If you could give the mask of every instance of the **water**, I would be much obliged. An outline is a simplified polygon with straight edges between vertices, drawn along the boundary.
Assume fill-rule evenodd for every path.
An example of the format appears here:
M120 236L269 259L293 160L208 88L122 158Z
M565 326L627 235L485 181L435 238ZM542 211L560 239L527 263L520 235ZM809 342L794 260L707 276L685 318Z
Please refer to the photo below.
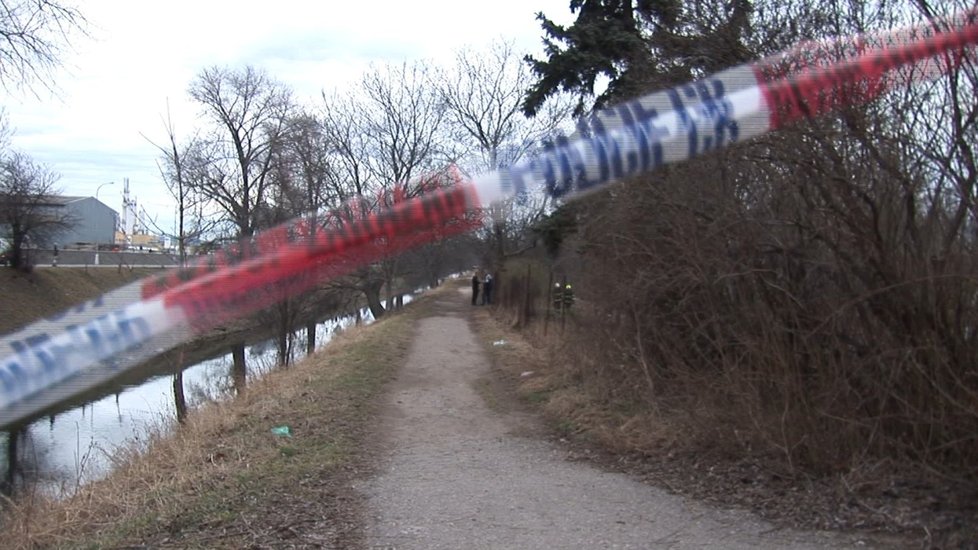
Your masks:
M18 461L20 469L14 483L22 487L26 479L36 483L37 489L48 495L58 497L70 495L78 486L100 479L112 471L111 458L121 446L143 445L150 434L167 430L176 423L176 416L171 375L151 377L139 385L121 387L115 394L31 424L25 429L18 441ZM192 409L206 402L224 399L231 394L230 371L233 361L230 353L204 361L184 370L183 382L188 408ZM247 379L255 380L273 369L278 361L274 340L268 340L249 346L246 350ZM344 316L316 324L317 350L328 344L335 334L355 324L355 315ZM305 356L305 328L294 333L295 341L292 357L295 362ZM370 324L374 319L369 309L361 309L362 324ZM0 449L7 449L9 434L0 434ZM0 458L1 473L7 473L7 457L5 452ZM404 295L405 305L412 300L412 295Z

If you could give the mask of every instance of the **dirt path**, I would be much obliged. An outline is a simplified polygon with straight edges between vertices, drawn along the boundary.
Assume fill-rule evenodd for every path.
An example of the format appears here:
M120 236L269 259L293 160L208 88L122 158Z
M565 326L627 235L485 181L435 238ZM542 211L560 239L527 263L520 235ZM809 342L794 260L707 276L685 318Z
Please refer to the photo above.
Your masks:
M563 448L533 435L535 419L520 413L499 413L488 409L474 384L489 372L489 361L466 322L470 306L466 293L444 295L438 302L435 315L423 319L404 368L390 389L381 422L380 464L374 477L358 484L367 501L366 543L369 548L409 549L416 548L863 548L871 546L858 538L829 533L780 530L744 512L715 509L637 482L624 475L602 471L586 464L566 461Z

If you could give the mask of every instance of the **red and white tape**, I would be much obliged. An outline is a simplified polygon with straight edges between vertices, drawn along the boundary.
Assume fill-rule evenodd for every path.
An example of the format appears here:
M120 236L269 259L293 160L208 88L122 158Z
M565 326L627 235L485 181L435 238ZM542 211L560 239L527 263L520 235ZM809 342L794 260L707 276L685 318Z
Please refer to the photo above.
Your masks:
M0 427L18 424L77 394L104 383L146 357L178 343L222 321L243 316L394 253L476 227L479 209L518 193L541 190L554 197L574 198L614 181L690 158L841 107L865 103L908 81L931 79L957 70L965 60L973 61L973 48L978 42L978 17L968 12L943 25L804 45L754 63L736 67L695 82L635 99L583 119L574 138L562 138L530 160L450 186L434 188L420 197L398 201L372 214L351 216L338 211L301 218L265 232L250 241L173 274L136 283L0 339Z

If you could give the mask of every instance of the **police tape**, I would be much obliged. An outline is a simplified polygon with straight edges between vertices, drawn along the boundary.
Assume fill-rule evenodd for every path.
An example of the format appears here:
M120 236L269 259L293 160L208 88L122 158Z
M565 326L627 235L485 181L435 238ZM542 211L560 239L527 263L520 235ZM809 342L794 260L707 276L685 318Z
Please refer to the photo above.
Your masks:
M132 285L59 316L30 326L0 340L0 427L13 425L47 410L63 399L102 384L148 356L179 343L223 321L244 316L395 253L477 227L479 209L518 194L540 190L554 198L573 198L616 181L743 141L801 119L873 100L904 81L929 79L957 70L964 61L972 61L978 32L975 13L965 13L945 25L887 33L877 38L843 39L820 48L800 48L722 72L696 82L638 98L583 119L574 138L560 137L543 151L524 162L445 187L435 187L419 197L396 200L374 212L336 210L301 218L266 231L194 266Z
M778 81L790 82L789 78L803 71L830 68L842 60L860 57L864 60L892 57L908 48L934 52L929 56L919 56L912 65L904 65L902 74L893 74L889 85L930 80L945 74L959 66L965 51L948 44L945 50L935 44L936 37L955 31L951 36L969 42L967 26L974 26L976 11L964 12L944 21L936 21L924 26L900 28L883 32L803 41L786 50L766 57L753 63L733 67L666 92L653 93L580 118L577 123L577 136L586 136L621 128L645 117L649 111L670 107L662 102L663 95L668 94L671 102L681 106L682 98L689 101L697 95L709 101L712 94L728 95L740 90Z

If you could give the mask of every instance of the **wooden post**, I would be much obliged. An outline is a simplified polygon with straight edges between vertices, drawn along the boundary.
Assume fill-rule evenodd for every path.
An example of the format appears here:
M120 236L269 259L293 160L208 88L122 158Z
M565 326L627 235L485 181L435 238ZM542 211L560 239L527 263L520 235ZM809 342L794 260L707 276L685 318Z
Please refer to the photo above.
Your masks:
M567 283L566 274L562 278L560 300L561 298L561 333L563 334L565 327L568 307L564 299L564 294L566 291L566 287Z
M22 430L21 428L16 428L7 432L8 436L6 453L7 455L7 471L2 485L0 485L0 494L12 495L14 491L18 466L18 449L17 451L18 440Z
M549 272L547 287L546 310L545 318L544 329L543 333L546 338L548 331L549 320L551 316L552 302L552 298L550 294L553 290L553 282L554 274L551 268Z
M525 278L523 301L521 309L521 317L520 326L522 327L528 324L530 313L530 291L531 267L528 263L527 267L526 280Z

